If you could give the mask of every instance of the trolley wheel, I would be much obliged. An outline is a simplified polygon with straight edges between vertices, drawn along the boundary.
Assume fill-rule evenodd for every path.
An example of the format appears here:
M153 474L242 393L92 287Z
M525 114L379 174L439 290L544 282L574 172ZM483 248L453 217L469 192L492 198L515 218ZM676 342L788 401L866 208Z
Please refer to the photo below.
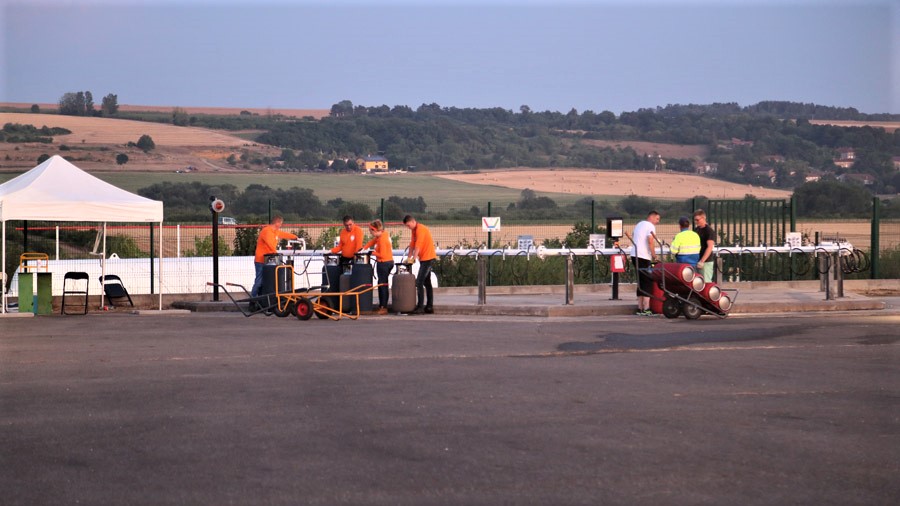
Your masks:
M276 301L275 305L271 308L274 314L279 317L286 317L292 313L294 304L293 302L289 301L285 304L283 309L279 309L280 304Z
M703 312L695 296L691 296L689 300L681 304L681 311L684 315L686 319L691 320L697 319L701 316Z
M320 297L318 300L318 304L327 308L331 308L331 305L328 299L324 297ZM323 313L319 311L315 311L316 316L320 319L327 319L329 315Z
M314 312L312 303L308 299L304 298L300 298L297 302L293 307L293 314L300 320L309 320L312 316Z
M673 298L668 297L663 301L662 308L662 312L665 317L670 319L677 318L681 313L681 306L678 300Z

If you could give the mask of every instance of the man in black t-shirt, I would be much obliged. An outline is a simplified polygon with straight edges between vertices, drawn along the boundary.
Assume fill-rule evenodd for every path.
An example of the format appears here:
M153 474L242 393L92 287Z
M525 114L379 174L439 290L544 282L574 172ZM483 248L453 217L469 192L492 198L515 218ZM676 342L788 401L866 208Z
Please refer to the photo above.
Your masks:
M695 226L695 231L700 236L701 242L700 257L697 266L705 282L711 282L713 277L714 267L712 256L715 246L717 238L716 232L707 222L706 214L704 210L698 209L693 214Z

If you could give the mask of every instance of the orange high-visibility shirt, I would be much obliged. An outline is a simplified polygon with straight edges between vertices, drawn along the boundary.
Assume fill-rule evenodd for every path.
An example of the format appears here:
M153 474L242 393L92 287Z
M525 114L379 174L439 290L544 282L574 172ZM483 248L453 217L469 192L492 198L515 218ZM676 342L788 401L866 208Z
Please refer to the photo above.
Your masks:
M436 258L436 251L432 235L429 228L417 222L416 226L412 231L410 246L410 253L414 249L416 250L419 261L427 261Z
M381 236L370 240L363 248L364 249L371 248L375 244L374 254L376 262L393 261L393 252L391 239L389 234L385 231Z
M341 256L347 258L353 258L356 253L362 248L363 240L363 233L360 227L354 224L349 232L344 226L340 229L339 243L336 247L331 249L332 254L340 252Z
M297 235L277 229L272 225L268 225L263 227L259 234L256 248L254 262L263 264L265 255L277 253L277 246L279 239L298 239Z

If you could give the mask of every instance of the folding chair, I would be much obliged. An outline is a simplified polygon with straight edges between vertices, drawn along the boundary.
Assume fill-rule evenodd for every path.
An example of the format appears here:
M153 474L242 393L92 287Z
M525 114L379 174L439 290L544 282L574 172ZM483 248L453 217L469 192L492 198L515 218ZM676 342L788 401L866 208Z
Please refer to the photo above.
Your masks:
M84 272L67 272L64 276L61 309L61 314L67 315L70 314L87 314L88 310L88 297L89 275ZM82 313L69 313L66 311L67 307L79 307L81 304L67 304L66 299L67 295L78 295L83 296L84 304ZM83 290L79 289L80 281L84 281Z
M103 287L105 295L109 301L111 306L115 307L114 299L127 299L132 308L134 306L133 302L128 292L124 286L119 276L112 274L108 274L100 277L100 282Z

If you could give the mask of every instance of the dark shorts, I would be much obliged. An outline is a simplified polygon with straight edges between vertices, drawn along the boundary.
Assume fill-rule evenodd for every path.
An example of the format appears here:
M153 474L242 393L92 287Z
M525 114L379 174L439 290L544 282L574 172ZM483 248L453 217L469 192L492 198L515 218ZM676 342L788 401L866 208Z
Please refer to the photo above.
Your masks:
M651 261L646 259L636 257L632 257L638 276L637 296L651 297L652 292L653 282L652 278L648 270L651 266Z

